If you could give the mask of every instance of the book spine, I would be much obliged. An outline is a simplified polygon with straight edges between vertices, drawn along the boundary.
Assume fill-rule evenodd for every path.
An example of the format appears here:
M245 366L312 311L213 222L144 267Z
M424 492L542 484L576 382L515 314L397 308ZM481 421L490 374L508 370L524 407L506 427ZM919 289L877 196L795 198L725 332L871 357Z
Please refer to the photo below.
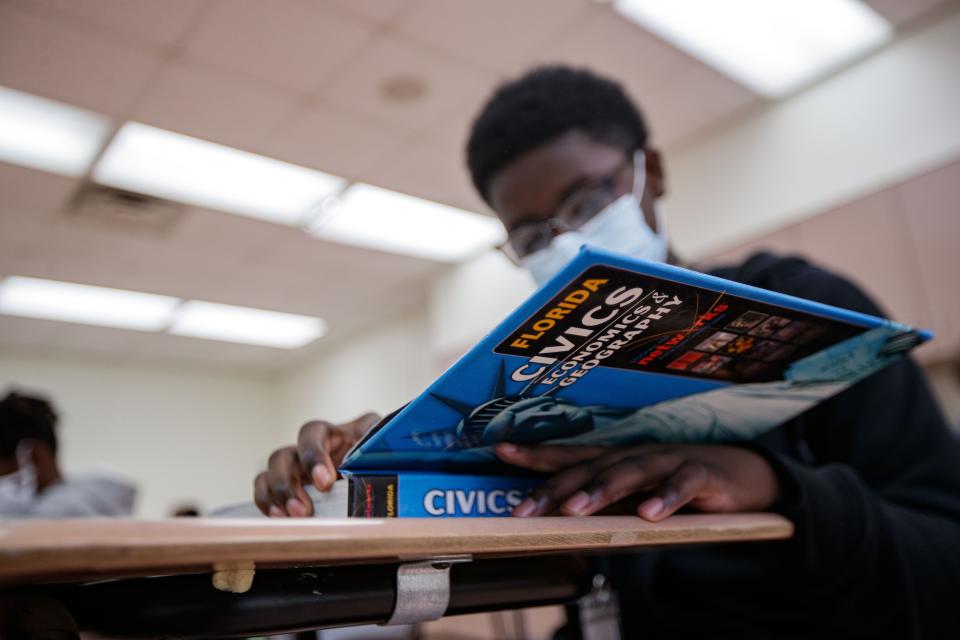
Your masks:
M395 517L508 517L512 511L542 479L531 477L485 476L413 473L370 473L354 472L347 475L349 516L364 518Z
M394 474L350 474L346 476L348 483L348 517L374 518L397 517L397 497L398 477Z

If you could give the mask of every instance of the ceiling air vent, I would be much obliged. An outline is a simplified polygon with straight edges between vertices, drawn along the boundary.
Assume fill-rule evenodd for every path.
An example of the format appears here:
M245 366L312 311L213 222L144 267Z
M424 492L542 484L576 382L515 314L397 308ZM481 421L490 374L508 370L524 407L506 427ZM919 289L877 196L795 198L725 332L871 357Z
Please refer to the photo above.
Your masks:
M82 186L71 201L66 210L67 215L76 221L94 224L106 228L134 233L164 235L170 232L184 216L186 207L181 204L155 197L87 182Z

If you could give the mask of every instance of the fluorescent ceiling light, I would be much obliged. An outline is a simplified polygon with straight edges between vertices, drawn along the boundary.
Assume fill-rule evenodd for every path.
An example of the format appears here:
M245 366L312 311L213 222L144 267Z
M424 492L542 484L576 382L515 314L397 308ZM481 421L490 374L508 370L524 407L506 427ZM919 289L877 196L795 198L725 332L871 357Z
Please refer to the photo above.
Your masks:
M0 313L35 318L147 331L159 331L169 325L175 310L181 301L176 298L131 291L25 277L11 276L0 282Z
M10 315L155 332L165 331L177 335L284 348L298 348L320 337L325 331L325 322L319 318L198 301L184 301L178 298L132 291L17 276L10 276L0 281L0 313Z
M291 349L302 347L323 335L325 331L325 322L319 318L198 301L188 301L179 310L169 332L176 335Z
M768 97L782 96L795 90L847 62L876 48L892 36L892 26L859 0L614 0L614 7L618 12L754 90Z
M309 210L326 197L339 191L345 183L343 179L303 167L138 123L127 123L121 129L94 170L94 179L100 183L128 190L239 214L283 224L300 225Z
M0 86L0 160L33 168L69 176L79 176L86 172L102 146L109 132L111 122L104 116L64 104Z
M428 259L452 262L466 259L504 240L503 226L493 218L365 184L355 184L346 190L336 206L330 208L310 226L310 231L320 238L396 253L411 255Z

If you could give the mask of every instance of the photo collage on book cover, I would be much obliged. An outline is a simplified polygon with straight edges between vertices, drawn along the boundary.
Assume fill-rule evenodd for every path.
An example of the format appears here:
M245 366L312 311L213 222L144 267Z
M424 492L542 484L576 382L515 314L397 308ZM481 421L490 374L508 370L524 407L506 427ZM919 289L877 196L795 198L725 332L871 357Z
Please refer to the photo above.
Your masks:
M623 307L615 319L605 324L595 335L577 346L582 347L600 335L609 335L613 340L630 329L622 324L624 318L636 317L637 309L646 306L658 307L651 299L654 294L670 299L679 298L681 303L650 323L640 336L601 362L599 366L661 373L741 383L780 380L790 363L863 332L863 327L821 316L798 311L700 287L640 274L604 265L595 265L566 287L496 348L496 352L514 355L531 355L511 347L511 342L523 334L530 321L542 316L572 292L587 278L602 278L610 281L584 306L583 311L603 302L605 296L619 287L643 287L645 295L640 303ZM550 344L567 328L575 324L582 313L573 314L544 335L541 344Z
M825 339L837 334L834 321L808 316L798 320L797 313L775 307L763 311L755 309L738 312L736 316L725 314L720 322L708 324L683 341L668 360L665 370L672 373L687 373L716 379L743 382L757 382L781 379L789 364L822 348Z

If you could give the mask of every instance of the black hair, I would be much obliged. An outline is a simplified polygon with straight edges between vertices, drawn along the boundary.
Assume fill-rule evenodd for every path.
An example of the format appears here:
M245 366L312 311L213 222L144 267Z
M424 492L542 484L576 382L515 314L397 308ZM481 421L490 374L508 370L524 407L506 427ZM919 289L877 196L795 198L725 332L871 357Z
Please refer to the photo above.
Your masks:
M7 459L15 457L17 447L21 441L29 439L45 443L55 454L57 447L55 431L58 417L52 404L46 399L9 392L0 403L0 458Z
M641 112L618 83L587 70L561 66L545 66L531 70L519 78L501 85L485 104L473 123L466 149L467 163L474 185L482 197L489 203L488 188L493 175L521 154L573 130L581 131L597 140L623 149L628 155L646 145L648 132Z

